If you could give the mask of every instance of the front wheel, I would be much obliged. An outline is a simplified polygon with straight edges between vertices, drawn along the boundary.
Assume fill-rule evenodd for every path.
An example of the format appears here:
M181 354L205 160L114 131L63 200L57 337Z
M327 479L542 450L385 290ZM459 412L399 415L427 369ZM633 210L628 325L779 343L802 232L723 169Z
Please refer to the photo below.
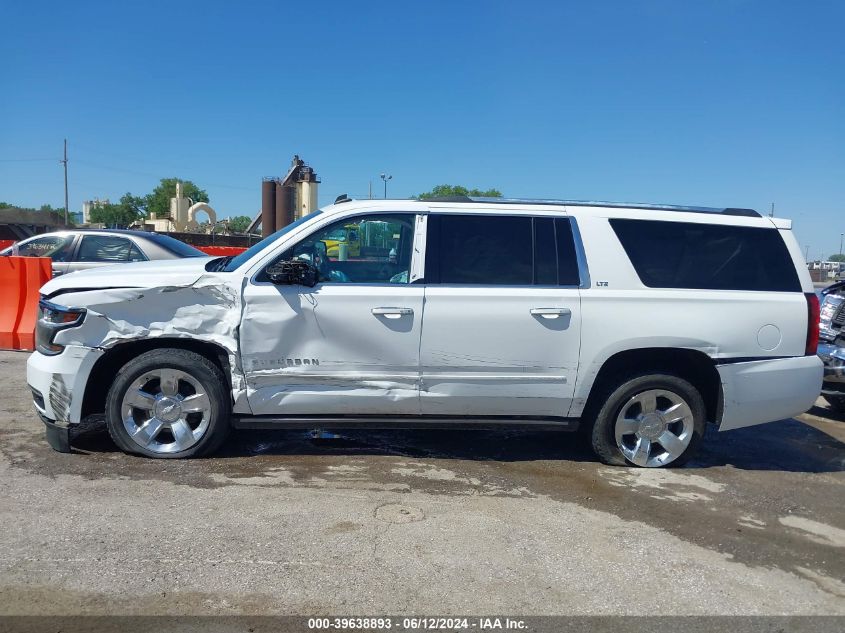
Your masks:
M611 390L596 416L592 429L591 438L592 447L601 460L612 465L631 464L642 467L679 466L692 457L704 434L706 424L704 403L701 394L692 384L676 376L665 374L652 374L629 378Z
M185 349L156 349L140 355L123 366L109 390L106 403L106 419L109 432L114 442L124 451L157 458L172 458L193 457L213 452L222 444L229 430L230 400L225 388L226 381L219 367L203 356Z

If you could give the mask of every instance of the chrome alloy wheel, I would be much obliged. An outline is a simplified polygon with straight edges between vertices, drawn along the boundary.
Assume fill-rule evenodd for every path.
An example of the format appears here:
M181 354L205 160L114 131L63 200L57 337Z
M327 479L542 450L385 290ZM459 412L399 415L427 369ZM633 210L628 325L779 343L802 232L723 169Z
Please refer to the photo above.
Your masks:
M687 402L677 394L670 391L659 389L652 389L634 395L622 406L615 422L615 438L618 447L630 462L643 467L660 467L670 463L682 455L689 445L693 437L694 421L693 414Z
M209 396L198 380L186 372L170 368L161 368L146 372L133 382L124 394L121 404L121 414L124 427L132 440L143 448L158 453L174 453L184 451L200 441L209 427L211 408Z

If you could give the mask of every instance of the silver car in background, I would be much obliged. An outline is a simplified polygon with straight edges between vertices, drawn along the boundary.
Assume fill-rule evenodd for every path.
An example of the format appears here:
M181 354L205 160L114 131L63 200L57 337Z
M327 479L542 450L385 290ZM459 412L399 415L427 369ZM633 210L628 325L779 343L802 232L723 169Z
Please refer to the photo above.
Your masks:
M12 255L50 257L52 261L53 277L71 272L115 264L153 260L178 259L192 257L208 257L205 253L170 236L155 233L133 230L114 230L78 229L41 234L21 241L1 251L0 256Z

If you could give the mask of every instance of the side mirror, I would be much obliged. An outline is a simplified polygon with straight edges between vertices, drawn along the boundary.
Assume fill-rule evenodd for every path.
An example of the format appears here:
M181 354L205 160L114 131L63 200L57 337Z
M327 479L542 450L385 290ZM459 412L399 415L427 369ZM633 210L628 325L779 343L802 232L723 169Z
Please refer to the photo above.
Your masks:
M314 287L317 283L319 275L318 271L314 265L308 261L300 259L291 259L277 262L269 266L266 270L267 275L272 283L279 285L301 285L310 287Z

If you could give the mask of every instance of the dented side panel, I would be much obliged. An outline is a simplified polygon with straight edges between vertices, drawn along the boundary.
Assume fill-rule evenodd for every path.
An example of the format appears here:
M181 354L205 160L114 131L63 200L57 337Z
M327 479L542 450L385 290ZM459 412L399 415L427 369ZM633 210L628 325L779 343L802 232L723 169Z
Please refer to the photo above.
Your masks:
M245 288L243 321L240 333L240 344L249 402L253 414L297 415L320 414L419 414L419 346L423 305L423 290L421 286L382 284L320 284L314 288L253 283ZM403 308L407 313L392 316L374 313L381 308Z

